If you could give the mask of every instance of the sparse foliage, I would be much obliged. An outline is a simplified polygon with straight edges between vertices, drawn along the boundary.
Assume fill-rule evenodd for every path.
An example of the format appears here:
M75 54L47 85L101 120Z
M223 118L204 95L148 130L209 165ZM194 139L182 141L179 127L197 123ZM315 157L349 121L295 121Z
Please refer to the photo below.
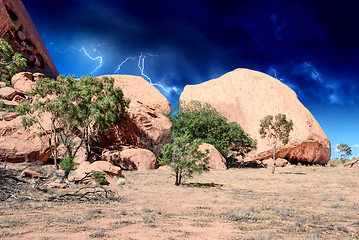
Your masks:
M206 143L212 144L225 158L232 146L243 153L248 152L256 146L256 141L252 139L249 135L245 133L239 124L235 122L228 122L228 120L214 109L210 104L204 103L197 101L192 101L188 103L181 102L175 107L173 116L169 115L173 125L173 132L176 137L186 135L187 135L191 142L195 139L201 139Z
M344 164L346 160L347 160L350 155L352 155L352 151L351 147L346 144L345 144L342 143L337 146L337 150L341 153L340 158L340 159Z
M0 81L4 82L8 85L10 85L10 80L12 76L18 72L18 71L27 67L27 59L21 55L22 54L16 53L14 54L13 50L10 44L5 41L5 40L0 38Z
M108 183L104 174L102 173L101 173L95 172L97 173L93 173L92 176L92 177L96 183L100 185L104 185L108 184Z
M36 124L48 138L55 163L57 166L58 150L59 145L63 145L66 150L66 156L75 156L80 147L84 146L88 157L90 153L93 139L96 137L99 131L107 131L112 123L121 120L129 104L129 100L124 99L122 89L113 87L114 79L106 77L99 78L91 76L84 76L77 79L71 76L65 77L60 75L57 80L46 78L37 81L36 86L29 92L34 101L24 103L18 106L17 111L24 116L22 119L23 126L27 129ZM42 122L43 114L50 114L51 118L51 129L45 129ZM76 136L80 139L76 141Z
M287 120L287 118L285 114L278 113L274 118L272 115L268 115L263 118L260 122L260 128L259 132L262 138L269 138L273 143L273 156L274 162L272 170L272 173L274 173L276 165L275 162L276 148L278 143L280 143L280 142L285 145L289 142L289 137L290 133L293 129L293 124L292 120Z
M76 165L76 163L74 161L74 156L69 156L61 159L61 161L60 166L63 171L64 169L64 174L63 179L67 179L70 173L74 168Z
M175 173L176 177L175 185L179 186L182 182L182 178L186 177L191 178L194 173L200 173L208 170L207 166L208 160L208 152L202 152L198 150L199 145L204 141L197 139L193 140L187 135L183 135L175 138L173 143L166 144L162 150L162 157L160 160L160 165L167 165L171 167Z

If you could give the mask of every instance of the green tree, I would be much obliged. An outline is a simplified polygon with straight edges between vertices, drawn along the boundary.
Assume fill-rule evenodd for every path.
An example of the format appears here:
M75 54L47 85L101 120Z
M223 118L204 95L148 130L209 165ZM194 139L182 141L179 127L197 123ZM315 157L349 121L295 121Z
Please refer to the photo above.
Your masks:
M289 141L289 137L290 133L293 129L293 124L292 120L287 120L286 115L284 114L277 114L274 118L272 115L268 115L263 118L260 122L260 128L259 132L262 138L269 138L273 143L273 156L274 162L272 170L272 174L273 172L274 174L276 165L275 160L277 144L281 142L282 144L286 145Z
M227 157L228 152L231 148L235 148L243 153L248 152L256 146L256 141L251 138L248 134L246 134L238 123L234 122L229 123L227 119L219 113L209 104L196 101L192 101L188 103L181 102L176 105L172 115L168 114L173 124L173 133L176 137L180 136L187 135L190 141L194 141L196 139L201 139L206 143L212 144L224 157Z
M342 143L337 146L337 150L341 153L340 158L340 160L343 162L341 163L345 163L345 162L352 153L351 147L346 144L345 144Z
M80 147L84 146L88 157L91 151L92 141L99 131L107 131L112 123L121 120L129 104L129 100L124 99L122 89L113 87L114 82L114 78L105 77L99 78L91 76L84 76L77 79L71 76L65 77L60 75L57 80L46 78L37 81L36 86L31 90L30 95L33 99L31 103L27 102L22 104L17 107L17 111L23 116L22 120L23 126L27 129L36 124L48 138L56 166L58 166L58 146L63 145L66 150L66 157L75 156ZM49 130L43 126L42 119L45 113L49 113L51 117L51 129ZM77 136L80 140L76 141Z
M174 143L165 144L162 150L162 156L160 159L160 165L167 165L171 167L175 173L176 178L175 185L179 186L181 183L183 178L186 177L191 178L194 173L200 173L208 170L207 166L208 162L208 150L204 153L198 150L199 145L204 142L200 139L196 139L192 140L190 136L186 135L182 135L174 138Z
M10 44L5 41L5 40L0 38L0 81L4 82L8 85L10 85L10 80L12 76L18 72L18 71L27 67L27 59L21 55L22 54L16 53L14 54L13 50Z

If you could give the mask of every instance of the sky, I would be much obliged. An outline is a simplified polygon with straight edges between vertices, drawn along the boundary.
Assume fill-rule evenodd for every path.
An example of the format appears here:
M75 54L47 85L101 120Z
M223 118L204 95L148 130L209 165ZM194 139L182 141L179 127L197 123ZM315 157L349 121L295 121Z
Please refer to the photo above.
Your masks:
M338 143L345 143L352 147L353 156L359 156L358 122L359 116L359 37L358 29L359 17L355 1L293 0L239 0L235 1L197 0L120 0L116 1L108 0L22 0L30 15L60 74L66 75L73 74L78 75L128 74L142 76L156 87L174 104L186 84L196 84L218 77L237 68L246 68L266 73L278 79L293 89L297 94L299 99L317 120L330 140L332 147L332 158L338 157L339 153L335 149Z

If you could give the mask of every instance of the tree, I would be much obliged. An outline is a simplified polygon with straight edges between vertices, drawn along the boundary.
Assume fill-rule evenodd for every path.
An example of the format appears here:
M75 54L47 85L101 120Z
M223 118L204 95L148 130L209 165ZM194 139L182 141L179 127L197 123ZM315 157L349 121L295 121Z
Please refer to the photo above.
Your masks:
M248 152L256 146L256 141L251 138L248 134L246 134L238 123L234 122L229 123L227 119L219 113L209 104L196 101L192 101L188 103L181 102L177 104L174 109L174 114L168 114L173 124L173 133L176 137L186 135L190 141L194 141L196 139L201 139L206 143L212 144L224 157L227 157L228 152L231 148L235 148L244 153Z
M292 120L287 120L287 119L285 114L277 114L274 118L272 115L268 115L263 118L260 122L260 128L259 132L262 138L266 138L266 137L273 141L273 156L274 162L272 170L272 174L273 173L275 172L276 162L275 164L275 159L277 144L281 142L282 144L286 145L289 141L289 137L290 133L293 129L293 124Z
M200 139L196 139L192 140L190 136L186 135L182 135L174 138L174 142L165 145L162 149L162 156L160 159L160 165L167 165L171 167L175 173L176 178L175 185L179 186L181 183L183 178L186 177L191 178L194 173L200 173L208 170L207 166L208 162L208 150L204 153L198 150L199 145L204 142Z
M21 55L22 54L16 53L14 54L13 50L10 44L5 41L5 40L0 38L0 81L4 82L8 85L10 85L10 80L12 76L18 72L18 71L27 67L27 59Z
M65 77L60 75L57 80L46 78L37 81L36 86L31 90L30 95L33 99L31 103L27 102L18 106L17 111L23 116L22 120L23 126L27 129L36 124L48 138L49 143L56 166L58 166L58 150L59 145L63 145L66 150L66 157L71 157L75 156L80 147L84 146L88 157L89 157L92 150L92 141L99 131L107 131L112 123L121 120L129 104L129 100L124 99L122 89L113 87L114 82L114 78L105 77L99 78L91 76L84 76L77 79L71 76ZM47 112L51 117L51 129L45 129L42 119ZM76 142L76 137L80 139Z
M341 143L341 144L338 145L337 148L338 151L341 152L340 159L344 164L345 162L352 153L351 147L346 144Z

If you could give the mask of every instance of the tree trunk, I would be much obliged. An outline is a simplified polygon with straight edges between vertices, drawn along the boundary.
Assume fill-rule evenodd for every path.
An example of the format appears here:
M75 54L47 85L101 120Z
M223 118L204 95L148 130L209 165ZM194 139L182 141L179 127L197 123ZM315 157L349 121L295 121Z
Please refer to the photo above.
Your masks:
M272 170L272 174L274 174L276 166L276 160L275 156L276 154L276 142L274 142L273 157L274 162L273 163Z
M179 171L176 171L176 180L175 185L178 186L179 186L180 182L179 184Z

